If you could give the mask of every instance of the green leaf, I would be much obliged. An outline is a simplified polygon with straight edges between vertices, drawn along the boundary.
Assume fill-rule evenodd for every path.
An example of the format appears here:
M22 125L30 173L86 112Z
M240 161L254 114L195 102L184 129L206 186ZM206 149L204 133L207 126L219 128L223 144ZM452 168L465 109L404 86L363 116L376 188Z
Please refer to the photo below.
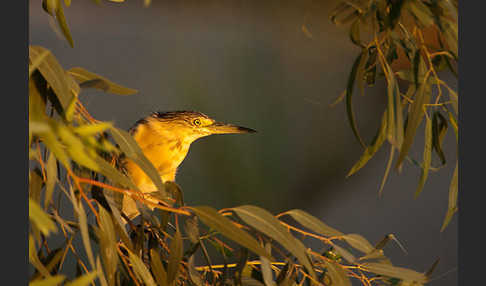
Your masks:
M421 273L408 269L400 267L396 267L391 265L386 264L378 263L365 262L360 265L362 270L369 272L373 272L373 273L395 278L401 279L407 281L412 281L420 283L425 283L427 279L425 275Z
M156 249L152 248L151 250L150 248L150 253L151 261L150 259L151 265L151 269L155 277L158 286L159 285L166 285L167 281L167 274L163 265L159 254Z
M67 285L65 286L86 286L90 284L97 278L98 274L97 272L90 272L86 274L80 277L79 277L73 281L65 284Z
M37 54L31 58L31 59L29 62L29 78L32 74L45 59L50 53L48 50L44 50L41 54Z
M304 211L299 209L294 209L284 213L285 215L289 215L298 222L305 227L315 232L327 237L340 236L344 235L343 233L329 226L320 220Z
M72 200L73 206L76 212L78 217L79 227L81 234L82 241L84 246L84 249L86 253L91 266L94 270L95 266L95 262L91 245L90 240L88 227L87 218L85 211L83 207L82 201L76 202L74 198Z
M375 248L370 244L368 240L367 240L362 236L358 234L347 234L342 237L349 245L358 250L366 254L371 252L375 250Z
M101 258L102 258L106 276L106 278L111 285L115 285L115 273L117 268L118 260L117 245L117 241L115 233L115 229L113 223L112 218L109 212L104 209L103 207L99 207L100 227L98 234L99 239L100 243L100 248Z
M35 245L34 238L29 233L29 261L36 269L38 271L45 277L51 277L50 273L49 272L42 263L38 257ZM30 209L29 211L29 217L30 215Z
M396 168L399 168L403 162L411 147L414 140L416 131L422 120L424 115L424 105L429 103L430 99L430 87L428 84L422 83L418 89L413 102L410 107L409 117L403 141L397 161Z
M89 87L97 88L107 92L119 95L130 95L134 94L138 92L137 90L121 86L101 76L86 70L80 67L75 67L68 70L68 73L72 75L78 82L82 83L88 81L94 80L98 80L95 85ZM101 81L104 83L100 84L100 82Z
M58 21L59 27L60 25L61 30L72 48L74 45L72 37L68 27L61 2L60 1L62 0L57 0L58 2L58 7L56 11L56 17Z
M359 134L353 109L352 104L352 98L354 85L358 71L363 68L366 61L367 50L363 48L363 50L360 54L356 59L354 63L350 74L348 80L346 92L346 109L349 123L350 123L353 132L355 136L361 145L362 147L366 148L366 145L363 140Z
M51 152L46 165L46 176L47 178L45 191L44 206L44 210L48 208L49 204L52 200L52 196L56 182L57 182L57 171L58 173L57 165L57 161L53 153Z
M57 228L55 224L50 218L35 201L30 198L29 199L29 218L31 222L35 224L38 229L45 235L48 236L51 232L55 233L57 232Z
M99 172L108 178L112 181L127 187L133 190L135 190L139 191L137 186L127 177L125 176L119 171L102 158L98 156L97 155L94 159L97 165L99 166L100 170Z
M261 271L265 285L268 286L277 286L273 278L273 273L270 262L267 257L261 256L260 257L261 267ZM267 243L265 248L268 253L272 252L271 251L271 244Z
M444 219L444 220L443 224L441 228L441 232L445 230L454 215L458 210L457 204L458 190L458 164L456 161L456 166L453 175L449 189L449 197L448 210Z
M258 255L273 259L270 254L266 252L264 248L251 236L246 232L233 224L232 221L222 215L212 208L207 206L200 206L196 207L189 207L199 218L202 222L211 228L219 232L223 235L239 244L244 247L245 247L253 252Z
M311 264L309 257L307 256L306 249L296 242L297 241L287 230L284 226L280 224L280 221L267 211L258 207L249 205L237 207L231 209L244 221L244 222L261 232L275 240L296 257L307 270L312 277L317 278Z
M129 250L127 250L127 251L129 255L129 259L131 263L136 275L140 279L148 286L155 286L157 285L154 280L152 276L141 259L139 257Z
M66 78L64 70L53 55L50 52L46 57L44 61L39 64L38 69L39 71L52 89L56 95L63 109L66 109L68 105L72 100L73 96L70 91L68 82ZM47 50L39 46L29 46L29 58L32 62Z
M442 149L442 143L443 139L448 127L447 121L444 117L439 111L435 111L432 118L432 140L433 144L432 147L440 158L442 165L446 165L446 159L444 153Z
M420 194L424 186L427 179L431 164L431 160L432 146L433 145L432 138L432 125L431 121L427 116L426 120L425 135L425 144L423 156L423 160L421 174L419 182L419 184L415 193L415 199Z
M170 244L170 255L167 268L167 281L168 285L176 285L178 276L179 272L180 264L183 254L183 248L181 236L179 230L177 229Z
M60 138L67 146L66 150L70 157L78 164L97 172L101 169L93 158L97 154L93 152L89 153L81 139L66 125L58 124L56 130L56 132Z
M387 179L391 168L394 156L395 151L395 147L392 145L390 145L390 153L389 157L385 171L384 176L381 183L379 191L379 196L381 196Z
M64 281L66 277L63 275L55 275L57 276L53 276L43 279L36 280L29 283L29 286L55 286L59 285Z
M135 162L149 177L153 182L159 191L167 198L164 185L158 172L149 159L148 160L133 137L127 132L114 127L110 129L113 138L120 147L127 157Z
M371 145L367 147L363 153L360 158L351 169L347 175L347 177L351 176L367 164L367 163L375 154L381 147L385 141L386 137L387 125L387 110L383 115L381 124L377 134Z
M341 286L350 286L352 285L350 280L347 276L345 271L344 270L341 266L341 265L325 260L326 269L328 274L329 275L332 282L332 285Z

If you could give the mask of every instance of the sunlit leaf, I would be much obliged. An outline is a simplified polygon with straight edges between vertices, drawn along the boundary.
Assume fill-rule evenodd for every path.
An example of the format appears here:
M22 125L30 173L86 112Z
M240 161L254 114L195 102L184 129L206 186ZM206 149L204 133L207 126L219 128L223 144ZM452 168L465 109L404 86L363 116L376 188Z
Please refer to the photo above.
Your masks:
M230 220L223 216L214 209L210 207L204 206L199 206L197 207L192 207L190 208L199 218L203 223L216 230L225 236L243 246L247 248L256 254L270 258L271 257L259 244L253 237L243 230L235 226Z
M75 67L68 70L68 71L78 82L82 83L87 81L96 80L100 80L104 82L104 84L100 84L89 87L97 88L107 92L119 95L131 95L137 93L138 91L134 89L124 87L109 80L101 76L86 70L86 69L79 67Z
M29 63L29 78L32 74L49 54L50 53L48 50L44 50L41 54L37 54L31 57L31 63Z
M30 198L29 199L29 218L31 222L35 224L40 231L45 235L48 236L51 232L55 233L57 232L57 228L55 224L50 218L35 201Z
M95 262L93 252L91 245L89 233L86 213L84 209L83 205L81 201L80 202L72 201L75 210L77 214L82 241L84 246L84 250L86 253L89 261L92 268L95 268Z
M57 97L62 107L65 109L71 101L72 95L70 91L68 83L66 79L64 70L53 55L50 52L43 61L39 64L38 69L49 85L53 90ZM42 47L38 46L29 46L29 59L32 61L47 50Z
M341 237L349 244L349 245L358 250L364 253L369 253L375 249L369 242L367 239L362 236L358 234L348 234Z
M52 195L54 190L55 185L57 181L57 171L58 173L57 165L57 161L53 153L50 153L50 155L47 161L46 168L46 174L47 178L45 191L44 208L46 210L48 206L52 199Z
M299 209L294 209L283 213L289 215L298 222L302 225L309 229L327 237L339 236L343 235L343 233L329 226L320 220L304 211Z
M85 286L89 285L97 278L98 274L97 272L91 272L77 278L74 280L70 282L66 283L66 286Z
M74 132L82 136L90 136L101 133L106 130L112 127L112 123L108 122L98 122L100 123L88 124L84 124L74 128Z
M29 261L36 269L38 271L45 277L51 277L51 276L49 272L41 262L37 254L37 253L35 245L34 238L29 233ZM30 209L29 211L29 217L30 215Z
M389 175L389 173L391 169L394 157L395 151L395 147L392 145L390 145L390 150L389 157L385 171L382 181L380 185L379 192L379 196L381 196L386 182Z
M101 257L103 261L106 277L110 285L114 285L115 281L115 274L117 267L118 262L117 243L118 241L115 234L115 227L114 227L111 215L102 207L100 207L99 210L100 226L100 230L98 234L100 243L100 247Z
M127 132L123 130L114 127L110 129L113 138L120 147L127 157L135 162L149 177L153 182L159 191L163 193L166 197L167 196L164 185L157 170L153 165L146 157L133 137Z
M232 208L232 209L244 222L253 227L259 231L272 238L282 245L286 249L294 255L307 270L312 277L316 277L305 249L301 247L301 244L296 243L296 239L289 233L285 227L280 224L279 220L275 218L272 214L265 210L255 206L245 205L247 206L243 206Z
M40 279L33 281L29 283L29 286L55 286L59 285L64 281L66 277L63 275L55 275L57 276L52 276L44 279Z
M273 278L273 273L272 268L270 262L267 257L261 256L260 257L261 267L261 271L265 285L268 286L277 286ZM271 251L271 244L267 243L265 248L268 253L272 252Z
M401 279L408 281L414 281L420 283L426 283L426 276L422 273L417 272L412 270L400 267L392 266L387 264L377 263L365 262L360 265L360 268L366 271L391 277Z

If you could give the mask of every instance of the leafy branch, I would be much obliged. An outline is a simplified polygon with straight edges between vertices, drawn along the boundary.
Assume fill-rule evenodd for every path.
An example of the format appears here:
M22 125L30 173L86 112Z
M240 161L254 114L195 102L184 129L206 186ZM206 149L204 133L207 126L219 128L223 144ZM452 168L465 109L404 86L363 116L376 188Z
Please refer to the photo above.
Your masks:
M341 2L332 13L331 20L338 25L349 25L350 41L361 49L352 67L345 92L338 100L346 99L346 112L354 135L364 149L363 154L346 176L351 176L362 168L387 141L390 146L389 158L379 192L380 196L392 166L400 172L405 160L422 169L415 196L421 193L430 172L439 171L446 163L446 158L442 148L442 143L449 126L453 128L457 141L458 93L438 76L447 71L457 77L456 65L458 60L457 29L457 1L449 0L354 0ZM367 145L360 134L352 104L355 84L364 96L365 87L373 87L376 81L383 79L387 87L387 106L383 113L381 124L373 140ZM418 129L425 117L425 138L422 163L408 156ZM456 168L450 185L449 198L449 207L441 230L444 230L457 210L457 175L458 169L456 161ZM432 153L436 154L440 162L437 167L432 165Z

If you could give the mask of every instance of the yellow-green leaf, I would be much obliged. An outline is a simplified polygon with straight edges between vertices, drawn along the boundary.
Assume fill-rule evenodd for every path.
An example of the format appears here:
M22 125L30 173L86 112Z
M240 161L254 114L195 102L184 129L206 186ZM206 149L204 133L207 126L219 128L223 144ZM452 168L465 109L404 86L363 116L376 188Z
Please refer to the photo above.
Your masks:
M97 84L91 87L100 89L107 92L119 95L131 95L137 93L138 91L130 88L124 87L109 80L101 76L86 70L86 69L79 67L75 67L68 70L68 71L78 82L82 83L88 81L95 80L99 80L104 82L104 84Z
M90 284L95 280L98 275L98 273L96 272L90 272L68 283L66 283L66 286L86 286Z
M138 256L131 252L131 251L127 250L127 251L129 255L129 259L138 278L139 278L148 286L155 286L157 285L154 280L148 269L146 267L144 263Z
M151 259L150 261L151 265L151 269L155 277L158 286L159 285L166 285L167 281L167 274L163 265L159 254L156 249L152 248L151 250L150 248L150 255Z
M296 257L307 270L312 277L316 278L315 273L305 249L301 244L296 243L297 240L290 234L284 226L280 224L280 221L267 211L258 207L249 205L237 207L231 209L244 221L244 222L261 232L275 240Z
M57 276L53 276L43 279L41 279L35 280L29 283L29 286L55 286L59 285L64 281L66 277L63 275L55 275Z
M332 282L332 285L341 286L350 286L352 285L350 280L347 276L345 271L344 270L340 265L326 260L325 263L327 271L328 274Z
M362 236L358 234L347 234L342 237L349 245L358 250L366 254L369 253L375 249L367 239Z
M366 148L360 158L351 169L347 175L347 177L351 176L367 164L367 163L375 154L381 147L384 142L386 138L387 124L387 113L386 110L383 116L381 124L377 135L372 144Z
M58 23L64 35L72 48L74 45L72 37L67 24L62 5L60 2L60 0L58 0L58 8L56 11L56 17L58 21Z
M167 197L164 185L157 170L150 161L146 157L133 137L127 132L114 127L110 130L114 139L118 144L127 157L135 162L151 179L160 192Z
M46 174L47 178L45 190L44 208L47 209L47 208L49 204L52 199L52 195L54 190L55 185L57 181L57 171L58 173L57 165L57 161L53 153L51 152L46 165Z
M444 231L447 226L450 222L455 213L458 211L457 203L458 189L458 164L456 161L456 166L454 172L449 189L449 197L448 210L445 217L443 224L441 228L441 232Z
M432 138L432 125L431 121L427 116L426 120L425 135L425 144L423 156L423 160L421 174L419 182L419 184L415 193L415 197L419 197L418 196L421 192L424 186L427 179L431 164L431 160L432 146L433 145Z
M360 265L360 268L367 272L371 272L382 275L394 278L402 279L406 281L412 281L420 283L425 283L427 279L425 275L422 273L417 272L406 268L398 267L386 264L378 263L365 262Z
M190 208L199 218L203 223L219 232L223 235L255 253L255 254L269 258L271 258L271 255L265 251L255 239L243 230L237 227L228 219L219 213L214 209L210 207L206 206L199 206L197 207L192 207Z
M57 228L55 224L50 218L35 201L30 198L29 199L29 218L31 222L35 224L40 231L45 235L48 236L51 232L55 233L57 232Z
M413 103L411 104L407 126L405 132L405 134L398 158L397 160L396 167L399 168L406 157L408 152L411 147L414 140L416 131L422 120L424 115L424 105L429 103L430 99L430 87L428 84L422 83L416 93Z
M289 215L298 222L305 227L309 229L327 237L338 236L344 235L343 233L329 226L320 220L304 211L299 209L294 209L284 213L285 215Z

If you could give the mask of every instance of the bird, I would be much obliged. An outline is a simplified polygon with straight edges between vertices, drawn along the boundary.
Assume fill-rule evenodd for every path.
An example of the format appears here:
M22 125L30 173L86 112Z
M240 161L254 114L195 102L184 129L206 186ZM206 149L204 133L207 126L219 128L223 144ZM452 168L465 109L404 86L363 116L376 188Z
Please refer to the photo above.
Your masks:
M252 129L231 124L219 122L200 112L192 111L171 111L167 112L154 112L148 116L139 120L129 129L129 133L137 143L145 156L153 165L161 177L162 182L175 181L178 168L185 158L192 143L197 140L204 137L216 134L232 134L255 133L256 131ZM157 188L152 181L138 165L129 159L125 159L123 163L123 169L142 193L158 192ZM122 211L130 220L140 215L135 202L131 197L125 195L122 201Z

